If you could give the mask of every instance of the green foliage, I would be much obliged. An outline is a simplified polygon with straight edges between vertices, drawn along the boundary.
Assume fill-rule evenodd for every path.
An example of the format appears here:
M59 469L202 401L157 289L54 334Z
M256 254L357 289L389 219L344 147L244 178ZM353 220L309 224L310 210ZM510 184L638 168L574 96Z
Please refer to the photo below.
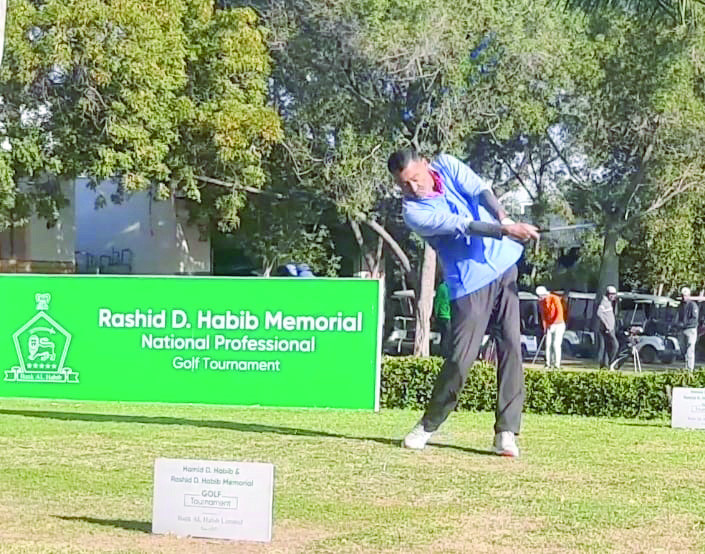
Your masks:
M265 184L263 160L272 145L280 140L282 135L280 120L275 111L267 105L267 79L272 68L265 40L267 32L259 23L257 15L250 8L215 10L213 0L189 0L184 25L187 50L185 62L188 74L187 97L183 99L188 104L187 116L181 124L178 148L173 148L171 164L175 169L176 183L183 188L188 197L201 203L200 219L205 223L216 220L221 231L231 231L240 224L239 213L246 203L245 192L237 189L220 189L212 187L201 190L195 185L194 175L213 176L237 185L260 188Z
M705 204L700 193L689 193L676 200L660 213L643 219L638 232L630 244L625 271L625 281L634 287L655 289L662 285L665 293L676 291L682 286L687 284L700 289L705 281L705 218L704 214Z
M660 26L640 18L596 13L589 18L589 31L577 46L584 49L589 61L576 71L575 80L562 101L562 157L572 165L571 177L563 186L575 214L599 224L605 238L601 259L600 286L616 281L618 276L618 252L621 239L629 239L640 219L651 213L656 213L679 195L700 186L705 167L700 153L705 140L705 98L698 87L705 36L701 28L687 29Z
M370 0L364 2L299 0L263 1L253 2L267 22L275 62L271 91L284 120L285 136L270 173L280 175L288 193L301 189L335 206L341 217L376 219L401 245L409 242L409 233L398 220L399 198L386 169L386 158L393 149L412 144L429 156L443 150L464 158L477 136L505 139L521 132L542 132L556 117L555 95L568 83L575 61L565 55L572 49L573 35L583 28L582 20L540 3L523 0L519 2L430 1ZM272 188L279 191L280 183L272 183Z
M260 265L264 274L269 275L280 265L292 262L308 264L314 273L321 276L337 276L340 265L340 256L336 255L329 227L324 224L325 212L307 199L296 198L277 200L265 196L252 199L242 215L242 232L237 234L240 244Z
M532 272L520 275L520 284L526 287L533 288L540 284L545 284L551 280L555 271L558 255L557 249L543 243L537 248L529 245L525 250L524 261L532 267Z
M14 223L38 207L36 202L16 202L17 182L33 187L47 174L70 179L82 174L97 179L119 177L126 192L153 187L163 196L174 192L202 202L204 221L216 217L225 229L237 225L237 213L245 200L230 197L242 194L226 189L199 189L193 176L203 174L252 186L261 186L264 178L260 161L281 134L277 113L266 106L266 85L270 67L263 32L252 9L216 10L213 0L128 0L114 3L101 0L15 0L8 11L5 58L0 73L4 99L0 113L6 150L0 166L0 219Z
M642 418L662 417L670 414L669 391L674 387L705 387L705 371L691 372L646 372L637 374L603 371L555 371L551 372L527 369L525 373L526 389L525 411L540 414L565 414L587 416ZM424 409L429 399L435 377L442 366L442 358L385 357L382 371L381 404L388 408L405 408ZM465 387L459 396L458 409L476 411L494 411L496 395L496 369L492 365L478 362L469 371Z
M597 10L608 12L625 14L631 17L653 20L660 25L663 21L672 26L688 24L696 25L701 19L704 4L702 0L564 0L565 5L570 8L581 8L588 12L593 12Z

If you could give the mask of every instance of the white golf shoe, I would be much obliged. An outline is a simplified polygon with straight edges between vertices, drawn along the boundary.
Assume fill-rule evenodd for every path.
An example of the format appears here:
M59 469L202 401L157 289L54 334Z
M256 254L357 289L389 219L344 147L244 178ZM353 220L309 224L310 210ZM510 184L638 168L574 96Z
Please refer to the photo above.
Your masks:
M519 450L516 442L514 433L510 431L504 431L495 434L495 438L493 448L494 453L500 456L517 458L519 455Z
M416 450L423 450L426 444L431 437L433 433L425 430L422 422L418 422L414 427L406 436L403 441L402 446L405 448Z

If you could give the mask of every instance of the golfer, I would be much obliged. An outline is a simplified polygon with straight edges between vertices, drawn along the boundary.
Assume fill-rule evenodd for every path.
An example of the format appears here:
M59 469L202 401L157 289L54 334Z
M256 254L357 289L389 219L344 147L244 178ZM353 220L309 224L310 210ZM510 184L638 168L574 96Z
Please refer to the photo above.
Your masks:
M512 222L488 186L466 165L452 156L442 154L430 162L413 149L396 151L388 158L388 168L404 195L402 212L406 225L426 240L436 251L443 268L451 302L451 332L450 351L436 380L429 403L422 418L403 440L403 447L422 450L430 438L455 407L469 368L476 360L488 323L492 322L498 333L498 390L493 451L499 455L515 457L520 454L514 437L519 433L524 396L524 380L520 340L520 318L516 263L524 250L520 242L538 238L537 228L528 224Z
M562 343L563 337L566 327L563 306L561 300L557 295L550 293L545 286L539 286L536 290L536 294L539 299L538 305L541 318L545 341L545 366L547 370L553 367L560 369L561 365Z

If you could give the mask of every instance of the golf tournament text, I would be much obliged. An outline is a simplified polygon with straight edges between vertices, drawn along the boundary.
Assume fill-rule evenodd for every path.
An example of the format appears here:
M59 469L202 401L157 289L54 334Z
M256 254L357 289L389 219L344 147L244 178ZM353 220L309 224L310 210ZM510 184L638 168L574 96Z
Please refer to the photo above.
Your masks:
M362 331L362 311L350 316L338 311L335 315L286 315L281 311L265 311L261 317L246 309L236 312L228 310L222 313L216 313L210 310L198 310L193 322L186 311L179 309L168 310L137 309L131 312L117 312L101 307L98 311L98 325L103 328L128 329L172 329L176 330L191 329L194 322L197 329L254 332L260 331L295 332L333 332L354 333ZM139 343L143 350L186 351L208 352L212 355L174 356L171 361L171 368L178 370L195 371L200 370L254 372L281 372L281 360L220 359L212 354L216 352L269 353L300 352L311 353L316 351L316 335L310 335L304 338L285 338L277 335L264 337L245 334L238 336L228 336L218 333L187 336L178 336L173 333L159 334L143 332Z
M263 327L266 331L272 329L290 331L329 331L358 332L362 331L362 311L353 316L345 316L340 312L333 316L295 315L284 315L282 311L272 312L266 311L262 319L249 311L214 313L210 310L198 310L196 321L198 329L235 330L257 330ZM160 329L167 328L167 321L172 329L192 328L192 324L184 310L174 309L168 314L166 309L156 312L150 309L144 311L137 309L133 312L115 312L101 307L98 311L98 327Z

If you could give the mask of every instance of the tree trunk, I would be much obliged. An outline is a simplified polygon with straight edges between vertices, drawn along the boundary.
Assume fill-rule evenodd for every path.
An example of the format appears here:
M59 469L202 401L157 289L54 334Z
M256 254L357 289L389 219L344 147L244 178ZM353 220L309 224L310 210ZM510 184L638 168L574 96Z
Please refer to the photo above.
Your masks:
M605 234L603 250L601 261L597 295L603 294L607 286L611 285L615 287L619 290L619 257L616 250L619 234L617 230L607 227Z
M530 277L532 286L536 286L536 278L537 270L535 262L532 266ZM535 242L534 247L534 255L537 256L540 250L540 243L541 237L540 234L538 238Z
M361 220L380 236L388 245L404 270L408 275L411 271L411 267L408 258L402 249L393 237L388 233L384 227L375 221L367 218L360 214Z
M362 214L358 214L361 221L371 228L389 247L400 265L404 271L404 276L407 278L411 277L411 266L407 256L399 245L383 226L373 220L368 219ZM358 221L349 217L349 223L370 272L372 273L374 264L375 257L369 253L365 247L364 240Z
M384 243L382 237L378 237L378 242L376 251L375 256L375 263L374 268L372 272L372 278L383 279L385 271L384 260L384 251L383 247Z
M4 47L5 37L5 31L6 9L7 0L0 0L0 63L2 60Z
M373 255L369 253L366 247L362 233L358 222L350 218L348 221L359 248L361 256L364 261L368 271L371 277L374 270L375 263L375 259Z
M423 262L420 282L416 295L416 325L414 351L414 356L429 356L430 325L430 320L432 311L436 269L436 255L434 250L426 243L424 251Z

